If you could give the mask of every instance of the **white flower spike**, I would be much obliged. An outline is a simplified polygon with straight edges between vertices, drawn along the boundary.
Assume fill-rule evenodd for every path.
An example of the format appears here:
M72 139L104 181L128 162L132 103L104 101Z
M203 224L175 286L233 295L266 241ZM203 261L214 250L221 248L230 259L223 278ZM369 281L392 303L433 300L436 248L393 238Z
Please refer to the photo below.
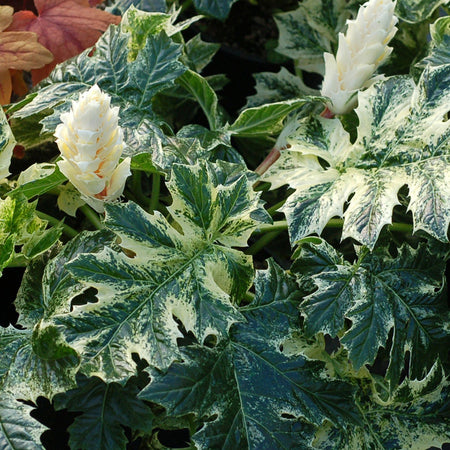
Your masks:
M370 0L360 7L356 20L347 20L348 28L346 34L340 33L337 53L336 57L329 53L324 53L325 65L325 74L321 92L323 96L329 97L332 103L328 107L333 114L343 114L351 111L356 103L358 90L371 84L376 79L371 77L380 64L384 62L393 49L387 46L397 31L396 24L398 20L394 13L396 1L390 0Z
M94 85L91 89L81 94L79 100L73 102L71 109L68 113L61 114L61 122L55 130L56 141L63 159L57 163L61 171L76 188L80 192L83 199L98 212L104 212L104 202L110 202L119 198L122 194L127 177L131 174L130 169L130 158L125 158L119 165L119 161L124 147L122 130L118 125L118 117L119 107L110 107L110 96L102 92L98 86Z

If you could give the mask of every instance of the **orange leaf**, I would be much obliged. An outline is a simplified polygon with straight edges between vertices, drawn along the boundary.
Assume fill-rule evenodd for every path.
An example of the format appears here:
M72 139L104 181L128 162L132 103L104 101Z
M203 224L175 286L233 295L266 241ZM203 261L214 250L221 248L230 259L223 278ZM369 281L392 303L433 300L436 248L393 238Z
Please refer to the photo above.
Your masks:
M12 7L8 6L0 6L0 31L2 31L10 25L12 21L13 9Z
M32 70L33 83L35 84L47 76L56 65L78 54L85 49L94 45L102 34L110 24L118 24L121 18L95 8L90 8L88 0L35 0L38 16L30 11L19 11L14 14L12 23L8 30L15 31L34 31L39 37L39 42L52 52L54 56L53 62L38 70Z
M3 105L8 104L10 101L12 91L12 87L11 78L9 70L0 70L0 104Z
M0 70L10 69L27 70L41 67L53 60L53 55L43 46L37 42L37 34L29 32L2 32L0 35Z
M4 71L9 69L28 70L41 67L53 60L53 54L38 42L38 36L34 33L26 31L16 31L6 32L2 31L13 21L13 9L8 6L0 6L0 70Z
M14 70L10 70L10 74L12 83L12 88L14 93L20 97L26 95L28 92L28 86L25 81L23 77L23 71Z

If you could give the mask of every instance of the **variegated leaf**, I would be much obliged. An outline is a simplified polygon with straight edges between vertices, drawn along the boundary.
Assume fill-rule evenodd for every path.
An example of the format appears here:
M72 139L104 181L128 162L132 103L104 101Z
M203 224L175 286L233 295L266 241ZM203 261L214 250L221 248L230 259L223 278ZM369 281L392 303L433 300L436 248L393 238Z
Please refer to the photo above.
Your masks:
M399 0L397 4L396 10L396 14L403 20L412 23L422 22L430 17L434 11L442 5L448 5L450 1L446 0Z
M242 319L232 300L245 293L251 282L253 272L250 258L230 246L244 246L253 229L260 223L269 219L241 166L226 164L201 163L194 166L173 165L168 187L173 197L173 202L169 209L171 216L170 222L160 213L148 214L133 203L106 206L105 226L118 236L123 253L107 247L100 253L81 255L65 266L76 279L98 290L97 303L75 309L73 314L58 317L68 341L83 354L82 371L90 375L96 375L108 381L121 381L136 372L131 353L137 353L151 365L161 368L167 368L172 361L180 356L176 340L182 336L179 323L201 343L211 334L223 339L231 324Z
M65 268L65 264L81 252L97 252L107 243L111 244L112 237L110 233L104 231L80 235L74 239L56 256L47 253L32 261L27 267L14 305L19 313L19 323L27 329L7 328L0 328L0 386L2 393L9 392L17 399L29 399L34 400L41 395L51 398L57 393L75 387L75 376L79 363L79 358L75 351L66 345L60 332L49 321L54 314L65 314L69 312L74 298L82 293L86 288L72 278Z
M0 180L4 178L9 175L9 166L11 161L12 153L14 147L16 142L12 132L2 108L0 112Z
M386 375L392 391L396 386L405 363L405 354L409 351L409 372L413 378L421 378L432 366L439 355L444 357L450 338L450 334L445 324L448 319L445 292L442 282L445 269L445 258L429 251L425 245L421 245L415 250L405 245L398 250L398 255L393 257L382 247L371 253L363 251L353 265L341 259L334 249L324 241L313 243L307 241L301 244L293 270L300 272L300 281L312 280L316 287L301 305L301 311L305 318L305 328L307 335L312 336L320 332L334 337L339 336L341 343L349 350L349 358L356 370L367 364L373 363L381 347L387 348L389 353L389 365ZM351 320L351 327L345 328L345 319ZM392 333L390 348L387 340Z
M57 242L63 230L57 226L46 230L47 222L38 218L35 211L37 202L29 203L23 195L19 194L15 194L4 199L0 199L0 276L3 268L7 267L15 257L28 261L45 252Z
M286 68L282 67L278 73L268 72L258 73L254 75L256 82L255 90L256 94L248 97L246 106L247 108L256 107L268 103L280 102L307 95L319 95L319 91L315 89L310 88L304 84L301 78L289 72Z
M322 363L300 356L284 355L282 344L289 335L299 329L299 319L297 308L300 294L293 279L270 260L268 270L259 272L255 281L256 292L255 301L242 310L246 323L232 325L230 342L213 349L196 346L185 347L182 351L184 362L173 364L166 373L151 370L152 383L141 392L141 398L163 405L172 417L194 414L203 425L192 438L199 449L221 448L226 449L276 449L295 448L310 449L314 430L325 421L345 427L346 423L358 423L358 414L352 402L353 389L348 383L327 379Z
M7 328L0 328L0 387L2 396L8 393L16 399L36 400L38 396L45 396L51 399L56 393L63 392L76 386L75 375L79 362L76 352L65 344L64 340L55 327L39 323L33 329L19 330L11 326Z
M347 2L343 0L334 1L330 0L304 0L295 10L276 14L274 18L279 30L279 41L276 51L294 60L297 68L311 72L324 73L324 65L323 52L335 53L338 32L344 28L346 20L350 17L350 12L347 7Z
M336 216L344 218L342 238L351 237L373 249L382 228L391 222L393 206L399 204L398 195L400 188L408 185L410 198L408 209L413 213L414 231L423 230L446 243L450 215L450 122L446 120L450 95L450 65L435 66L426 68L417 87L409 77L393 77L377 84L359 95L359 105L356 111L359 117L358 138L352 145L349 136L338 119L309 117L289 123L279 138L281 150L281 156L262 178L277 187L287 183L296 190L283 207L287 218L292 243L311 233L321 233L329 219Z
M450 441L450 388L440 365L438 361L423 379L412 380L406 379L387 402L367 401L367 398L360 401L360 409L364 419L363 425L344 429L331 428L328 424L321 428L316 434L315 447L320 450L337 450L342 448L359 450L380 449L405 450L403 449L426 450L433 448L439 448Z
M46 427L31 417L30 412L34 408L16 400L13 396L2 392L0 402L0 448L5 449L20 450L24 449L29 450L41 450L43 447L40 438L41 434L46 430Z
M186 67L178 60L181 55L181 46L175 43L163 32L147 36L142 49L129 61L128 45L131 39L131 34L122 31L119 27L111 26L97 42L94 53L90 56L91 48L74 58L57 66L38 92L30 95L20 104L12 108L14 120L13 124L20 129L23 124L21 120L31 118L43 125L42 133L53 133L60 120L60 115L70 109L73 100L77 99L80 94L96 84L112 98L111 102L112 106L120 106L119 124L123 129L126 146L123 156L135 156L143 153L148 155L153 145L160 145L163 134L160 128L160 119L152 109L152 98L159 92L173 85L175 79L185 71Z

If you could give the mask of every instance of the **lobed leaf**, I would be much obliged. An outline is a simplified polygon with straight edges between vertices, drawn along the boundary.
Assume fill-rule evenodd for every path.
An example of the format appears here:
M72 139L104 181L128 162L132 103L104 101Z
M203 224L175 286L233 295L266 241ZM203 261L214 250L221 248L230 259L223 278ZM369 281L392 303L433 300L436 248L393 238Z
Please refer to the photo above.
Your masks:
M75 377L79 364L79 358L75 351L66 344L61 334L50 322L51 317L57 314L69 314L72 300L87 288L75 281L65 269L65 264L81 252L98 251L107 243L111 244L111 234L104 232L82 234L76 237L56 256L48 261L54 255L46 254L32 261L26 269L15 303L21 325L27 329L7 328L0 328L0 388L3 394L8 392L16 398L33 400L42 395L51 399L56 393L63 392L76 386Z
M308 95L317 95L318 91L310 88L304 84L300 76L297 76L289 72L286 68L282 67L278 73L269 72L265 72L254 74L256 84L255 89L257 93L247 98L247 108L255 107L270 103L280 102Z
M40 396L45 396L51 399L56 393L63 392L75 386L75 374L79 363L79 359L74 350L67 346L55 327L47 327L38 325L33 329L19 330L13 327L5 328L0 328L0 388L3 396L7 393L15 398L35 401Z
M163 135L159 126L161 122L152 109L152 98L159 92L173 85L175 79L187 69L178 60L181 54L181 47L163 33L148 36L144 46L133 61L128 61L129 52L127 48L131 36L119 28L111 26L98 41L93 55L89 56L91 50L87 50L72 60L57 66L38 93L30 96L31 101L13 113L15 127L21 127L21 119L32 116L43 125L43 133L53 133L60 120L60 114L70 109L72 100L77 99L80 94L96 84L112 97L111 104L121 108L119 125L123 128L125 141L128 147L124 151L124 156L134 156L140 153L148 154L153 145L157 145Z
M232 6L237 0L194 0L195 7L199 12L204 14L218 19L222 21L226 19Z
M277 52L294 60L297 68L311 72L324 73L324 67L323 52L333 53L337 45L337 35L344 27L346 19L351 16L345 0L334 1L330 0L306 0L299 4L298 8L292 11L280 13L274 16L279 32L279 38Z
M438 355L445 355L450 336L445 324L448 317L445 294L442 283L445 266L444 258L440 259L423 244L415 250L405 245L399 249L397 257L392 257L382 246L371 253L362 251L357 262L352 265L339 259L332 247L323 241L319 243L303 243L297 255L298 259L293 268L303 277L310 278L318 288L304 299L300 309L305 318L305 331L308 337L320 332L334 337L340 335L340 342L349 350L349 358L356 370L365 365L373 363L381 346L389 350L389 365L386 376L392 390L397 384L405 364L405 354L409 351L409 372L413 378L422 378L433 365ZM345 319L351 320L351 327L345 327ZM312 260L321 263L308 266ZM392 342L388 348L388 338Z
M11 160L13 149L16 142L6 117L2 109L0 112L0 180L8 176L9 174L9 167Z
M450 127L446 117L450 95L450 65L427 67L423 74L417 87L409 77L394 77L376 84L359 96L359 105L356 110L359 120L357 141L351 144L347 133L339 120L310 117L291 122L285 129L280 137L284 147L291 147L282 151L279 159L264 176L263 180L271 182L274 188L287 183L296 190L283 207L287 220L292 244L311 233L321 233L330 218L337 216L344 218L342 238L351 237L373 249L383 227L391 222L393 206L399 204L398 191L405 185L409 187L409 209L412 213L415 231L421 229L438 239L447 243L447 232L450 220L449 162L450 154L449 139ZM322 166L321 159L328 165Z
M172 361L180 356L176 340L182 336L178 322L201 343L211 334L223 339L231 324L243 319L232 302L246 291L252 280L251 258L230 246L244 246L253 229L268 217L259 202L259 196L252 192L250 181L239 165L202 163L194 166L174 165L168 186L174 200L170 207L171 223L158 212L150 216L133 203L106 206L105 226L119 237L123 252L119 253L108 247L98 254L83 254L65 265L77 280L97 289L98 303L76 309L72 314L60 316L57 320L71 345L83 354L82 372L111 381L123 381L136 371L131 353L137 353L151 365L161 368L167 368Z
M203 426L192 438L199 448L251 448L272 449L298 447L310 448L314 429L327 419L338 425L342 420L357 421L357 414L351 404L352 388L345 383L327 380L323 376L321 363L310 361L303 357L285 356L280 348L281 342L299 326L297 307L300 293L293 282L274 262L269 262L269 270L257 274L255 301L242 311L248 321L232 326L230 342L212 349L196 346L182 348L183 363L173 363L166 373L151 370L152 382L140 394L141 398L162 404L173 417L194 413Z
M2 393L0 401L0 448L7 449L22 450L20 449L38 450L42 449L42 445L40 439L41 434L46 430L46 427L31 417L30 412L33 408L16 400L10 395Z
M88 379L80 377L77 388L55 397L56 410L64 408L74 412L81 412L82 414L76 417L73 423L68 429L70 435L69 444L71 448L83 449L87 450L93 448L99 449L125 448L128 441L123 426L129 427L134 431L138 430L149 433L152 431L152 420L153 416L150 407L136 397L139 390L133 379L124 387L116 383L107 384L97 378Z
M316 436L316 448L323 450L339 449L343 447L367 449L376 448L388 448L396 450L402 450L406 448L413 448L419 450L427 450L434 447L439 447L449 442L450 436L449 428L450 388L440 365L437 361L428 374L422 380L405 380L394 393L392 399L382 404L372 401L363 400L360 405L364 425L345 429L332 429L326 425L319 430Z

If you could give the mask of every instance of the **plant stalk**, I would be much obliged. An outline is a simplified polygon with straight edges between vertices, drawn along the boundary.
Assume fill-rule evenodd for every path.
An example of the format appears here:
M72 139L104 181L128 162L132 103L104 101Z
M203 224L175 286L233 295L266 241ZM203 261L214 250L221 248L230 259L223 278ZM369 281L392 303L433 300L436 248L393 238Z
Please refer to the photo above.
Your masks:
M255 229L253 233L254 234L256 235L263 234L270 232L279 231L283 231L287 229L288 228L287 221L285 220L282 220L278 221L274 221L273 224L264 224Z
M149 212L153 212L157 208L159 204L160 184L161 180L161 176L157 173L153 173L152 178L152 187L150 203L149 208Z
M41 219L45 220L49 223L54 226L61 226L64 234L69 238L73 238L78 235L78 231L56 218L40 211L36 211L36 215Z
M274 147L260 165L255 169L255 173L256 173L261 176L262 175L279 159L280 155L280 151L278 148Z
M104 224L101 221L98 215L91 207L86 204L79 208L80 210L88 220L96 229L100 230L104 228Z
M285 229L279 229L279 230L271 232L265 234L257 241L244 252L246 254L250 255L254 255L258 253L260 251L280 234Z

